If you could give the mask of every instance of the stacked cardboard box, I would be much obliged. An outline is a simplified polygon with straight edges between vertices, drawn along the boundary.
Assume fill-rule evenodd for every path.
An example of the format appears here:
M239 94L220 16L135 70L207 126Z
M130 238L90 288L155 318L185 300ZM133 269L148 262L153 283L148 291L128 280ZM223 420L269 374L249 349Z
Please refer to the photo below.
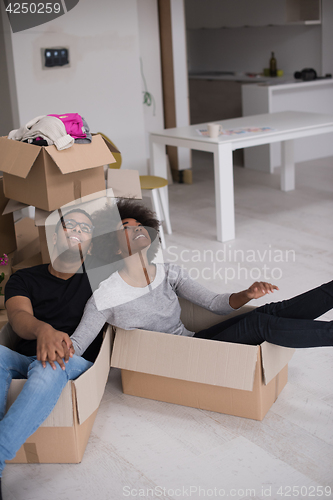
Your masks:
M14 253L10 253L5 255L7 256L6 264L4 264L0 265L0 273L2 280L0 283L0 310L2 310L5 308L4 303L4 292L6 284L11 274L12 270L12 264L14 256Z
M0 331L6 325L8 320L6 310L2 309L0 309Z
M8 255L16 249L16 243L13 214L2 215L3 212L9 200L4 194L3 177L0 176L0 232L1 236L0 241L0 258L4 253Z
M116 162L111 151L118 151L98 134L93 137L91 144L75 144L71 147L62 151L58 151L55 146L41 147L7 139L8 138L0 138L0 149L1 167L4 179L4 193L6 197L48 211L53 211L74 200L105 189L104 164Z
M115 147L98 134L93 136L91 144L75 144L68 149L59 152L55 146L41 147L17 141L9 140L5 137L0 138L0 150L1 168L3 175L0 186L0 213L5 214L3 221L13 220L12 212L27 206L33 206L47 212L51 212L72 201L93 193L105 190L104 165L116 162L111 152L119 152ZM47 263L49 259L45 237L45 231L39 223L40 250L42 257L42 262ZM11 230L4 231L15 243L14 225ZM16 265L23 260L16 257ZM1 199L2 184L3 182L3 194ZM32 257L24 255L24 259ZM8 198L11 203L8 208ZM1 220L0 229L2 234Z
M3 212L9 200L4 196L3 181L3 177L0 175L0 259L5 255L7 255L9 261L7 265L0 265L0 275L4 274L4 280L0 284L0 311L4 309L4 288L11 273L11 265L13 257L13 252L17 249L13 214L8 214L2 215ZM0 319L0 328L4 317L5 313L3 313Z
M12 271L44 263L50 263L50 256L46 233L45 224L47 219L53 211L46 211L35 207L34 229L32 226L34 222L27 218L15 224L16 234L16 239L18 243L18 247L13 264ZM112 194L113 198L129 198L142 199L140 184L139 171L122 169L123 170L112 170L111 182L109 178L109 184L108 195ZM22 210L27 209L29 205L10 199L1 214L12 216L13 213ZM103 191L98 193L103 194Z

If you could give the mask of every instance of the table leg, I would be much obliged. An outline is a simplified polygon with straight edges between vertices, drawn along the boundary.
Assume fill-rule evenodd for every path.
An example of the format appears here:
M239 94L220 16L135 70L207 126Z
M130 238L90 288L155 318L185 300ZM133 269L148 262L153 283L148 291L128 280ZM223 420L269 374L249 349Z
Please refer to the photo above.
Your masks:
M166 145L154 142L152 137L150 137L150 175L153 175L165 178L166 180L168 177L167 166ZM172 234L172 232L169 214L169 205L168 190L168 186L159 189L160 193L163 203L163 210L165 210L165 220L168 234Z
M217 145L214 155L215 194L216 212L217 240L222 242L230 240L235 238L235 225L234 202L233 166L233 162L231 144L227 144L221 145Z
M164 187L159 189L159 193L161 200L162 209L164 214L164 219L167 229L168 234L172 234L171 221L170 222L169 209L168 188L168 186L164 186Z
M281 142L281 190L286 191L295 190L295 175L294 152L294 140L289 140Z
M150 175L160 176L167 179L167 159L166 155L165 144L161 144L153 141L152 137L150 137Z

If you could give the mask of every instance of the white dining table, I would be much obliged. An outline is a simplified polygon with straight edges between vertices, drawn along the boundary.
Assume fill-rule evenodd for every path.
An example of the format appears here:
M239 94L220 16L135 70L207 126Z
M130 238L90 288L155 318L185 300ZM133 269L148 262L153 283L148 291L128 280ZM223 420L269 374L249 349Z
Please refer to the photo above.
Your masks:
M207 123L161 130L150 134L150 174L167 178L167 161L165 151L165 145L182 147L210 152L214 154L214 172L217 240L223 242L235 239L235 217L233 171L233 161L232 152L238 149L279 142L281 143L281 191L295 190L294 140L305 137L333 132L333 115L293 111L285 111L237 118L218 122L223 128L224 133L215 138L199 134L197 130L207 130Z

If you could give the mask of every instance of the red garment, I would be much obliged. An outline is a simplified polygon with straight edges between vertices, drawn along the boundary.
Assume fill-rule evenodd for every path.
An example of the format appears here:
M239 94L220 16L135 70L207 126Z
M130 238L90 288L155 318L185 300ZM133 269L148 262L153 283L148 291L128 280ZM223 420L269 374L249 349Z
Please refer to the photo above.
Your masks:
M69 113L61 115L51 114L47 116L52 116L57 118L61 120L64 124L66 129L67 134L71 135L74 139L79 138L86 138L86 135L84 131L84 127L81 116L77 113Z

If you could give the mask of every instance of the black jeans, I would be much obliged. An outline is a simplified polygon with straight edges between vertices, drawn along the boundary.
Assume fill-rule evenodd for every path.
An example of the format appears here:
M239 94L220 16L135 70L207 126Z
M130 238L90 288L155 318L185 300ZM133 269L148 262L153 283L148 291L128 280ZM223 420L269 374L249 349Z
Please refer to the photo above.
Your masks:
M198 332L193 337L244 344L257 345L265 341L282 346L297 348L327 346L333 346L333 322L313 320L333 308L333 280L305 293L284 301L266 304L251 311L231 318L207 329Z

